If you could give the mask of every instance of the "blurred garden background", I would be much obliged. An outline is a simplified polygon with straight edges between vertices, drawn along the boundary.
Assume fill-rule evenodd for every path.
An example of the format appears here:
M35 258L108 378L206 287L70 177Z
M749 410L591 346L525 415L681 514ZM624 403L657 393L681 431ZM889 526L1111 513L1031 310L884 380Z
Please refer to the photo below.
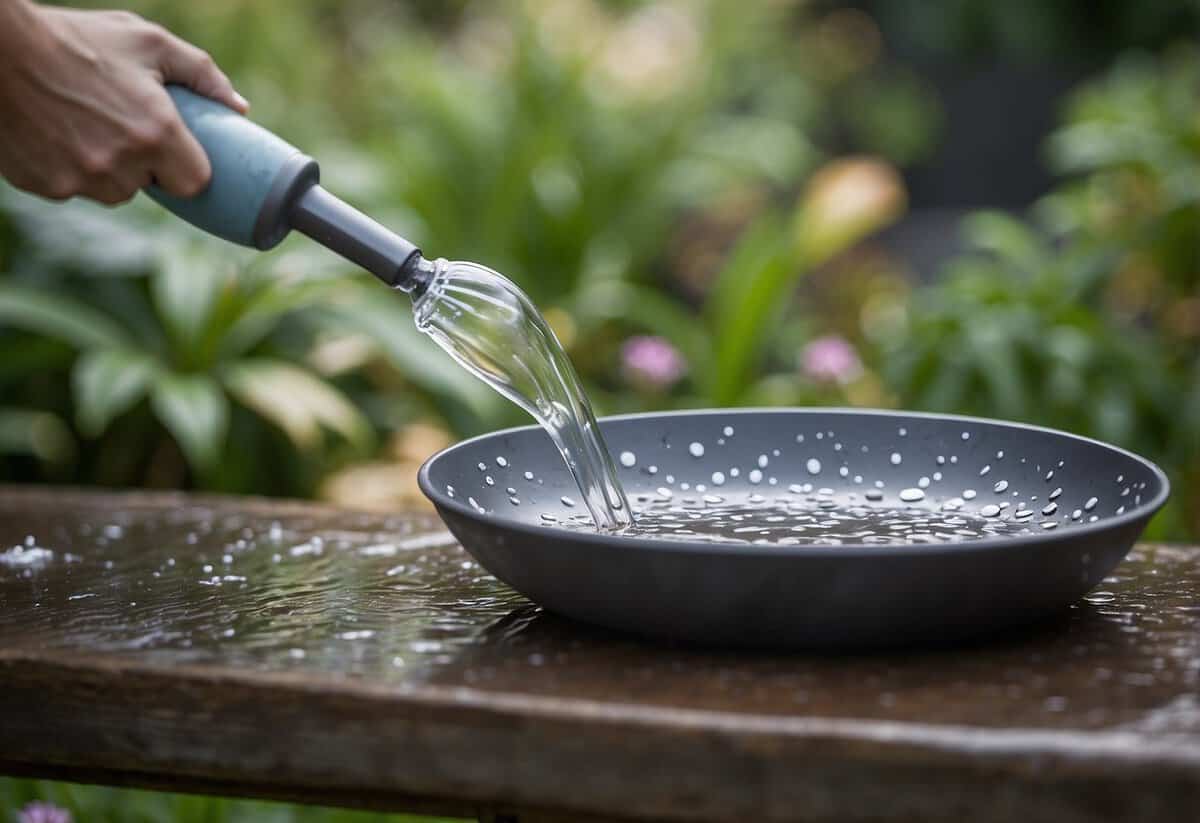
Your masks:
M955 412L1024 420L1108 440L1157 460L1171 474L1175 496L1147 533L1150 539L1200 539L1200 3L1190 0L936 0L843 3L796 0L209 0L203 3L133 0L123 4L209 50L253 104L252 116L321 161L324 185L439 256L480 261L509 275L535 299L573 359L600 414L699 406L836 404ZM309 497L388 509L419 502L414 471L431 452L464 436L528 421L455 365L412 327L409 302L300 237L265 255L232 248L168 217L146 200L113 210L82 203L55 206L0 187L0 481L174 488ZM0 798L12 812L36 797L54 799L86 821L367 820L349 813L0 780Z

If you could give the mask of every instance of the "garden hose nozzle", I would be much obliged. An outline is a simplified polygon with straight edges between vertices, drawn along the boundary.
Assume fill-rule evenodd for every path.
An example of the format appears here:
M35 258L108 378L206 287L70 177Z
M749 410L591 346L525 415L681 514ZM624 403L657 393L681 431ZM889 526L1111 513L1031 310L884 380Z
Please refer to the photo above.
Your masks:
M174 197L155 185L147 189L148 194L167 209L195 226L231 242L264 250L275 247L293 228L372 273L388 285L412 293L421 293L434 268L414 245L319 186L319 168L317 162L271 132L221 104L177 85L168 85L168 91L184 121L208 155L212 171L210 182L204 191L191 198Z

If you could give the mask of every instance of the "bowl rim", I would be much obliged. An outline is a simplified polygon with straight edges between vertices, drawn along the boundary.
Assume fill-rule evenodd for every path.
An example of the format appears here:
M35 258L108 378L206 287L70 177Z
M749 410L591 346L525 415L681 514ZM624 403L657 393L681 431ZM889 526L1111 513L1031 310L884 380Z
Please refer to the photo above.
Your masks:
M1160 510L1170 496L1170 482L1165 472L1155 463L1135 453L1103 441L1055 429L1021 422L983 417L915 411L842 407L742 407L734 408L704 408L622 414L598 418L598 423L675 417L716 415L729 416L773 414L800 416L824 414L889 419L918 419L995 426L1050 434L1127 457L1147 468L1160 482L1158 494L1135 509L1061 531L1053 530L1027 535L991 537L933 544L921 543L894 545L847 543L838 545L736 544L671 538L667 539L606 532L565 529L555 525L534 524L479 510L434 488L430 476L434 464L479 442L544 428L536 423L483 433L439 450L422 464L418 472L418 487L437 508L445 509L485 527L526 534L541 540L549 536L561 538L562 546L619 547L631 549L677 553L729 554L748 557L826 557L833 556L884 557L917 554L934 555L1047 545L1098 536L1149 519Z

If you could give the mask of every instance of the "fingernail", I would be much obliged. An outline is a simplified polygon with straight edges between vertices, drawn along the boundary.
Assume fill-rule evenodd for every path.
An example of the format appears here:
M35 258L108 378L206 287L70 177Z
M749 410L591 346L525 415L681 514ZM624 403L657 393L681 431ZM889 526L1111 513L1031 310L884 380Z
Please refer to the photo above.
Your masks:
M238 92L234 91L234 97L240 107L244 111L248 111L250 107L250 103Z

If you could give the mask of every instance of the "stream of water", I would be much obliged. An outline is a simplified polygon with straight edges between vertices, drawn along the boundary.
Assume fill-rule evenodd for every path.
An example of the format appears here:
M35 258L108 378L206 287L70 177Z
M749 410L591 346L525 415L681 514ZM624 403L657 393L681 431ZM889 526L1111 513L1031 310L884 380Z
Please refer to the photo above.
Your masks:
M613 531L633 526L631 510L589 403L572 364L554 334L528 297L507 278L479 264L441 260L435 261L436 270L425 292L413 302L416 325L460 364L534 417L549 433L578 486L583 501L598 529Z

